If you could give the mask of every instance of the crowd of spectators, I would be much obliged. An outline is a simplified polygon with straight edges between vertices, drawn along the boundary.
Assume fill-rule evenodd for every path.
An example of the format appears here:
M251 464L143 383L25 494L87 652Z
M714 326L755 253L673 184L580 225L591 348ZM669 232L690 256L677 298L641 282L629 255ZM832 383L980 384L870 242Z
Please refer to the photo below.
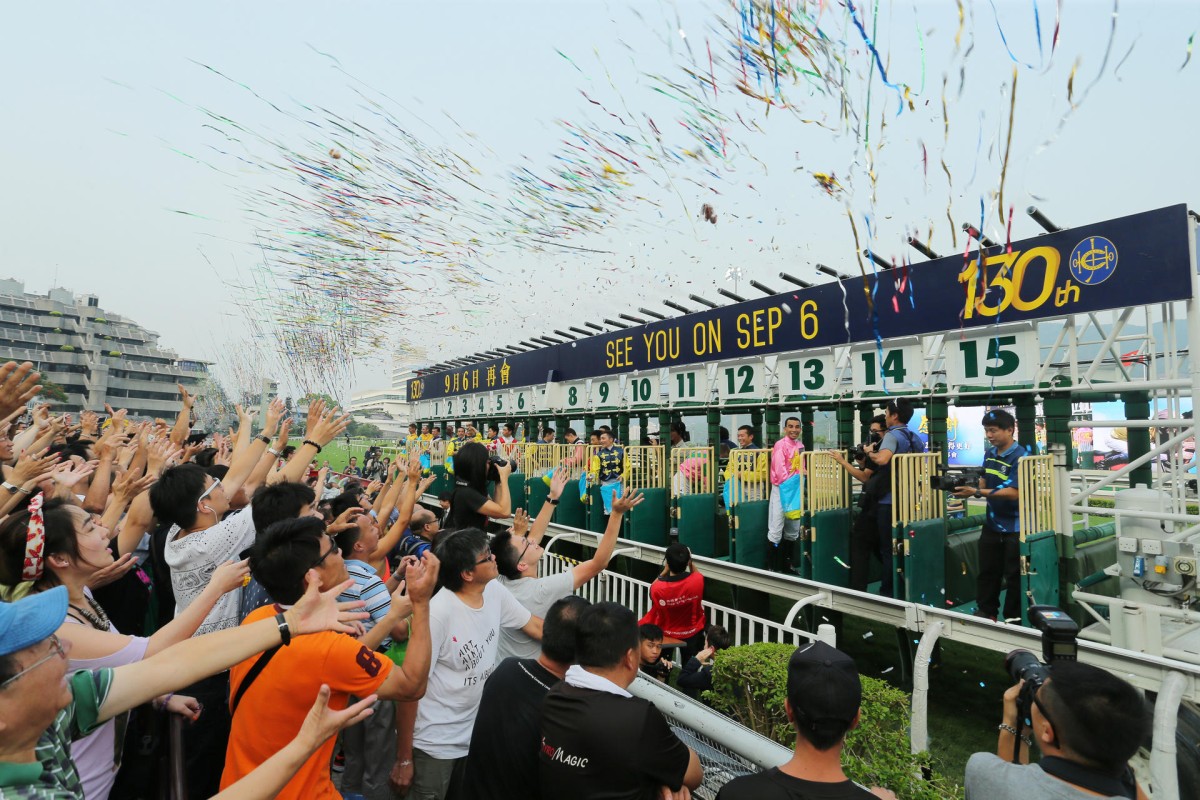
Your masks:
M180 386L182 407L176 420L132 421L121 409L70 418L35 403L39 379L29 364L0 366L0 588L0 798L136 798L161 796L166 714L183 717L187 797L254 798L685 798L703 782L701 761L654 704L628 691L641 672L697 697L712 686L713 657L731 644L731 633L705 619L703 577L683 544L669 546L644 619L614 602L589 603L574 593L606 570L626 516L644 500L638 492L613 491L606 499L606 528L591 558L542 574L543 540L569 478L565 467L550 474L548 499L532 521L507 495L508 469L481 442L455 443L455 489L436 512L417 502L431 484L417 452L394 464L372 451L331 480L329 470L315 468L323 449L347 428L349 416L316 401L302 420L289 419L281 402L271 402L262 420L239 408L239 425L228 436L192 431L192 396ZM799 647L787 667L787 711L798 732L794 758L776 769L726 782L720 798L890 797L888 790L860 788L841 771L842 740L860 720L861 688L853 660L826 644ZM1121 693L1101 679L1062 672L1041 692L1052 715L1078 725L1060 728L1035 713L1032 729L1044 751L1069 761L1095 717L1070 717L1071 699L1086 691ZM996 764L980 762L975 770L991 781L1009 780ZM606 429L601 446L620 448ZM1104 764L1121 760L1109 746Z

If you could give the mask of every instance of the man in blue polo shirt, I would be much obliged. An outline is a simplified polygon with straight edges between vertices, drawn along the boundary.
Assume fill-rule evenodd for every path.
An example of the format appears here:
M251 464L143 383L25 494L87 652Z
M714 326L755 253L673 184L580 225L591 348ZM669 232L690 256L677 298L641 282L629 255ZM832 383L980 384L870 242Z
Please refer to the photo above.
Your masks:
M1014 440L1015 418L1005 410L995 408L984 415L982 422L989 446L985 451L984 474L976 488L962 487L953 494L961 498L984 497L987 501L986 517L979 542L979 573L977 581L978 615L996 619L999 611L999 596L1003 577L1007 590L1004 607L1004 619L1020 619L1020 556L1018 482L1018 460L1029 453L1025 447Z

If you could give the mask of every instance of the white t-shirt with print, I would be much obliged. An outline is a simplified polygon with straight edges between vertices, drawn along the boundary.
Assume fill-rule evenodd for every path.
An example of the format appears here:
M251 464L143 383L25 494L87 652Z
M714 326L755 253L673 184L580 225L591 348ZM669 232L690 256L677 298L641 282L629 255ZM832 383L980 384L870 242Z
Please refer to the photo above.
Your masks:
M491 581L484 587L482 608L470 608L452 592L446 589L439 591L430 601L430 623L432 650L431 667L426 694L419 702L413 737L414 746L430 756L440 759L453 759L467 756L476 713L486 680L495 666L501 628L524 627L533 616L510 592L496 581Z
M176 614L185 609L204 591L217 567L226 562L237 559L239 554L255 542L255 530L250 505L230 515L213 527L178 538L181 528L173 525L167 535L165 550L165 560L170 568L172 589L176 604ZM194 635L198 636L215 631L239 626L240 587L219 598Z
M507 588L520 603L534 615L544 619L553 603L574 592L574 581L573 568L561 573L540 578L524 578L513 580L501 576L497 579ZM524 659L537 658L541 650L540 642L519 629L505 628L501 630L501 639L497 663L508 657L516 657Z

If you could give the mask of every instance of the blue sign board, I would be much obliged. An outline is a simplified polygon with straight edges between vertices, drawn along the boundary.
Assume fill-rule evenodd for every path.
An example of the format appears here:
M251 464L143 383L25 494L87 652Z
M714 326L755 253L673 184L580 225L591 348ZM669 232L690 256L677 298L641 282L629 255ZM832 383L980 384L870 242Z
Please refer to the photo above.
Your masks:
M959 330L1186 299L1191 295L1190 229L1183 204L956 255L694 313L415 378L409 382L408 397L412 401L638 371Z

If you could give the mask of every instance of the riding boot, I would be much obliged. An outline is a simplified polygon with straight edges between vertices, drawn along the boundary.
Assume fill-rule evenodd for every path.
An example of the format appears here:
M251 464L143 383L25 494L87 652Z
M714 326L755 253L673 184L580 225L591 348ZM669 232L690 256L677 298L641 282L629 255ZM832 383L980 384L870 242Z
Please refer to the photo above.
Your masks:
M782 572L782 555L781 548L779 543L768 542L767 557L767 570L774 572Z
M796 540L785 540L782 542L783 560L783 573L788 574L799 575L799 570L794 561L794 557Z

